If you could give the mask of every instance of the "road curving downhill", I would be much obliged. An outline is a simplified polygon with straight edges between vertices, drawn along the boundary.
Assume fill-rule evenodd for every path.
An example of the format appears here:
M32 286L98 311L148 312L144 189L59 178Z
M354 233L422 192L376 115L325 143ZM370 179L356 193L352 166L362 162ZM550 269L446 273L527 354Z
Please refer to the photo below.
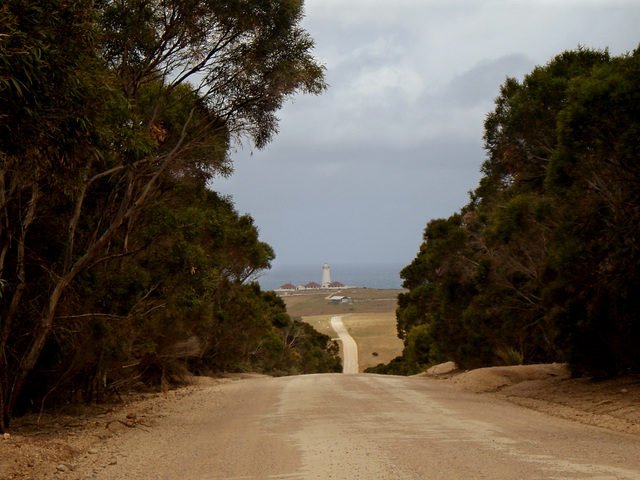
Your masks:
M355 374L359 373L358 352L357 345L355 341L344 326L341 316L335 316L331 318L331 325L338 335L343 347L343 374Z

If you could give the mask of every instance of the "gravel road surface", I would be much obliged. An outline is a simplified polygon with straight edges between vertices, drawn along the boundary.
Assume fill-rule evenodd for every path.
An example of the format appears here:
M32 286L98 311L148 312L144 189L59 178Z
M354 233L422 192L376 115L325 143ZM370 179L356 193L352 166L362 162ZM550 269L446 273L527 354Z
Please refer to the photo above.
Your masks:
M549 416L489 397L470 394L442 383L411 377L326 374L276 378L265 377L201 388L175 402L162 418L146 428L128 429L106 441L99 450L77 459L63 478L202 480L276 479L391 480L418 479L598 479L640 479L640 439L638 435L618 433Z
M342 343L343 361L343 374L356 374L359 372L358 351L357 345L355 341L343 324L341 316L335 316L331 318L331 325L338 335Z

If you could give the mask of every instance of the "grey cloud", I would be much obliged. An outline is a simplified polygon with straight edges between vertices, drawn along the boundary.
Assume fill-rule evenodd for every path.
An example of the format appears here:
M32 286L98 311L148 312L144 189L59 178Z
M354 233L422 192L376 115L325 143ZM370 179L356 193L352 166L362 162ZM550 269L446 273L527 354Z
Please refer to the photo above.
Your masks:
M468 191L476 188L485 154L482 149L483 122L507 75L520 78L537 64L547 63L553 56L580 44L590 47L610 47L614 55L636 48L640 10L634 2L617 0L578 2L458 0L307 0L305 26L316 40L316 57L326 65L330 89L320 97L298 97L281 111L280 133L271 145L250 157L248 149L235 154L236 173L228 180L214 180L212 188L234 197L238 211L251 213L261 231L261 238L273 246L281 264L339 262L409 262L417 251L425 224L432 218L447 217L469 202Z
M488 99L492 99L498 95L500 85L509 77L521 77L535 66L535 62L524 54L520 53L513 53L494 60L483 60L465 72L455 76L443 91L443 97L446 102L451 102L456 105L473 107L479 104L485 104Z

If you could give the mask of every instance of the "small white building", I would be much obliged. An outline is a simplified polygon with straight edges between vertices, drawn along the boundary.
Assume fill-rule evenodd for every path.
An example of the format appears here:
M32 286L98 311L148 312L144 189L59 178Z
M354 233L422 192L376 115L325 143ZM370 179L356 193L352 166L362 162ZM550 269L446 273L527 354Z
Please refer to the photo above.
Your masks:
M329 298L331 304L352 304L354 303L352 298L347 296L334 295Z

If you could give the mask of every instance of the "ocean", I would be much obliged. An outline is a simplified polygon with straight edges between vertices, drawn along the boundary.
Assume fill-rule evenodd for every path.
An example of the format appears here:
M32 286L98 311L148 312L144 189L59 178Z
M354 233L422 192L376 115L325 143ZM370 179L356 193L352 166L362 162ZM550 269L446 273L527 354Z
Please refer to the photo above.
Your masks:
M331 281L338 281L347 286L354 287L385 289L402 289L402 280L399 275L400 270L406 265L384 264L370 264L366 265L358 264L329 264L331 277ZM321 283L323 264L317 265L275 266L270 270L266 271L257 279L263 291L274 290L287 283L297 286L312 282Z

